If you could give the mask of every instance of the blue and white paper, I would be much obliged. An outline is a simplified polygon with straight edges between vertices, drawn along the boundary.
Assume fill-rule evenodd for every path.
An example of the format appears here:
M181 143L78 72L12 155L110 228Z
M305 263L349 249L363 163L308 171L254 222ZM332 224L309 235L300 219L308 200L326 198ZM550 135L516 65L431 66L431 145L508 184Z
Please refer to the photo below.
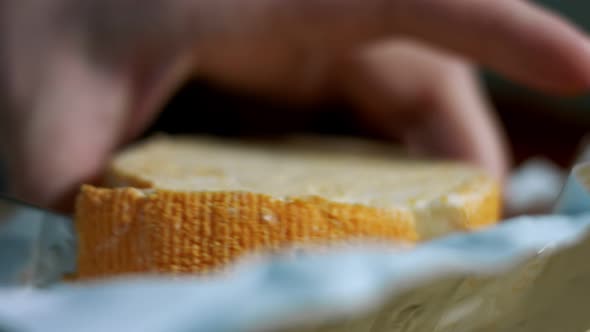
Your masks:
M485 331L583 332L590 329L590 215L590 197L582 179L590 166L584 165L575 169L557 207L556 215L516 218L482 232L454 235L422 244L412 249L387 249L375 247L334 250L318 255L285 260L278 256L244 262L228 275L211 279L121 279L92 284L74 285L60 284L42 289L14 285L0 288L0 331L138 331L147 332L182 331L318 331L370 332L401 331L405 332L434 331L440 332Z

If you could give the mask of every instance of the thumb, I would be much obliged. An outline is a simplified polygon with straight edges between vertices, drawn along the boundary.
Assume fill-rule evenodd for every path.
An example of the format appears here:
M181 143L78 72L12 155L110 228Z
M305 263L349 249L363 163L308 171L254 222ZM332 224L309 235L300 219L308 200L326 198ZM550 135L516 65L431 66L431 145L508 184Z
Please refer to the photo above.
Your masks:
M124 74L100 70L87 61L82 55L67 49L61 49L48 55L48 63L38 83L36 92L28 109L13 110L13 120L8 162L9 181L13 194L20 198L39 205L55 207L72 196L80 183L89 181L99 173L110 154L120 141L126 125L126 111L129 100L129 81Z

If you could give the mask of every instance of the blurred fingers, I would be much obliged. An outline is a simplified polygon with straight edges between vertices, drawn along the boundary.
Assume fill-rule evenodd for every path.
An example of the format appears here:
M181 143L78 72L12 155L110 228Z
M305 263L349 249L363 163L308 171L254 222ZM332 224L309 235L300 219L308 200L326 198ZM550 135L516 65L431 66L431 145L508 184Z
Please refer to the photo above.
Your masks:
M399 42L369 50L349 63L348 67L339 68L342 74L337 76L341 84L341 91L359 108L364 119L387 136L399 138L416 152L432 156L469 161L486 169L500 179L506 175L508 163L503 134L479 86L476 76L469 66L453 57L415 43L407 42Z

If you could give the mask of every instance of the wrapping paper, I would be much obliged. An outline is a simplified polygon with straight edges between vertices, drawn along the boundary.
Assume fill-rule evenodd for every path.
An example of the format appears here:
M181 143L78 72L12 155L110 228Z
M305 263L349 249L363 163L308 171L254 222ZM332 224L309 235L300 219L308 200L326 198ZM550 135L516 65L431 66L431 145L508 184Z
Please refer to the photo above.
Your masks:
M230 274L213 278L143 278L111 280L87 284L57 283L44 288L32 287L30 280L45 280L40 277L6 284L0 288L0 330L5 331L271 331L415 332L420 331L546 331L583 332L590 329L590 263L587 258L590 251L590 197L586 180L590 170L590 164L581 164L574 169L552 215L514 218L481 232L448 236L410 248L389 248L366 245L361 248L332 249L313 256L297 255L288 259L278 256L243 260Z
M554 204L558 197L567 177L567 172L547 159L538 157L528 160L513 171L506 186L504 191L505 201L504 203L505 215L512 216L517 216L527 214L546 214L551 213Z

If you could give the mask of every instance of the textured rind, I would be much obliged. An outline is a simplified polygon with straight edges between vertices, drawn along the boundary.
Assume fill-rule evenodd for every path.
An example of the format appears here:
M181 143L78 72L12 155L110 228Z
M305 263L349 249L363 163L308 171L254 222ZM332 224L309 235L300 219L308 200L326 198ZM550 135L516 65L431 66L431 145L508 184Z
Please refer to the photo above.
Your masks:
M92 278L134 273L204 273L219 270L245 254L288 247L294 245L330 244L359 239L371 239L392 241L399 240L414 242L418 239L413 223L413 214L408 210L386 210L357 205L335 203L316 197L285 200L278 200L266 195L243 192L176 192L156 189L147 191L130 188L109 189L84 186L79 194L77 204L76 227L80 235L79 252L78 278Z
M114 189L84 186L78 197L76 213L76 225L79 235L78 279L93 278L136 273L204 273L216 271L246 254L303 245L318 245L335 244L356 239L416 242L420 239L415 227L415 215L411 209L386 210L358 205L335 203L318 197L281 200L266 195L243 192L178 192L155 189L118 188ZM440 212L433 207L431 213L444 214L453 221L457 231L477 229L495 223L499 216L499 191L496 185L481 199L466 202L457 207L442 206ZM475 181L456 191L467 195L483 182Z

